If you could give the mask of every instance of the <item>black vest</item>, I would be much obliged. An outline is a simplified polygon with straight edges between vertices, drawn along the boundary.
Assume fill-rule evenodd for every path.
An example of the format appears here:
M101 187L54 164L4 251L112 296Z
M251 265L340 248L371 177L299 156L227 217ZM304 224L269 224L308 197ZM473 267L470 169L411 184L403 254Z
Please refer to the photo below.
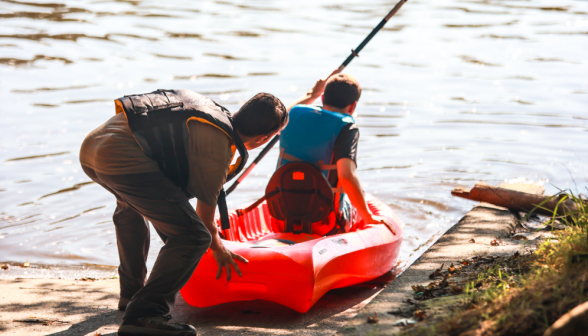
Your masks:
M194 92L186 90L160 90L151 93L125 96L115 100L117 113L124 112L131 130L137 141L145 153L151 158L157 161L160 168L165 175L191 198L192 196L187 191L189 172L187 149L189 139L188 120L195 120L213 125L221 130L230 137L240 156L236 164L232 166L227 181L235 177L243 168L248 158L248 153L240 136L236 133L230 113L227 109L208 98Z

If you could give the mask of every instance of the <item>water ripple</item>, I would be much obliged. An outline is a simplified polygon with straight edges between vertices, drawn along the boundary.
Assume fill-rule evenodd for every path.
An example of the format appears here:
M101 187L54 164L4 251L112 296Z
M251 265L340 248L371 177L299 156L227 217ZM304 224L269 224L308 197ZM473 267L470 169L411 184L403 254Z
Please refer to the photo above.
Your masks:
M69 151L66 151L62 152L52 153L37 155L22 157L20 157L8 159L5 162L19 161L26 160L36 159L41 158L45 158L54 156L58 156L67 154L71 153Z
M115 207L111 194L97 187L83 187L89 183L76 157L82 139L112 115L112 100L127 94L152 91L160 87L189 89L202 93L235 111L256 92L271 92L288 104L299 98L320 77L335 69L395 3L370 0L343 3L333 0L303 3L288 1L177 1L157 2L141 0L0 0L1 93L4 97L0 112L3 125L0 133L2 214L0 225L17 225L2 230L1 255L17 261L28 256L47 262L116 264L116 240L110 219ZM570 182L567 169L584 184L586 167L583 146L587 128L586 95L585 37L588 33L586 1L528 1L439 0L432 3L409 1L345 70L357 78L365 89L357 109L357 122L362 133L358 161L362 187L393 206L407 223L406 240L401 253L404 261L413 259L472 206L469 202L450 198L450 190L457 185L482 180L492 184L519 176L536 180L547 179L562 189ZM235 208L258 198L275 167L279 150L274 148L229 200ZM150 264L162 243L155 238L150 255ZM38 246L37 254L30 254L32 246ZM34 214L42 215L14 222Z

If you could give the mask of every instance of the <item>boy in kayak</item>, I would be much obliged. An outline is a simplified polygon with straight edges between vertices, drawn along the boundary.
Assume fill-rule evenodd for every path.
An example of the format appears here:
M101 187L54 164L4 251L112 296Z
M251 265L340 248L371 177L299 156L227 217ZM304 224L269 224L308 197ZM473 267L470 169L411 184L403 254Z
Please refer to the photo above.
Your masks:
M218 266L217 279L224 266L229 281L232 266L238 275L242 275L236 260L247 263L246 259L223 247L215 221L215 205L226 207L223 184L239 173L247 159L247 151L263 145L282 129L288 121L288 113L281 101L272 95L265 93L258 94L245 103L233 116L223 107L202 95L186 90L159 90L152 93L128 96L115 100L116 115L87 135L80 149L80 159L84 172L94 181L116 196L117 206L112 219L115 225L120 262L119 270L121 291L118 309L127 310L117 335L198 335L194 327L184 324L169 323L169 313L177 293L191 277L200 259L210 246ZM146 283L146 263L150 239L149 220L164 243ZM187 200L193 197L197 198L196 211ZM237 151L240 156L236 164L230 165Z
M358 213L366 224L385 224L394 232L392 226L387 224L384 219L371 213L366 203L356 171L357 166L356 161L359 136L359 130L352 117L361 94L361 87L355 78L347 74L339 74L337 69L328 78L318 80L312 89L288 108L290 121L280 136L280 154L277 168L289 162L300 161L312 163L323 167L322 172L327 178L332 187L345 192L336 193L334 208L338 210L337 214L341 228L317 223L313 227L313 233L323 235L337 233L340 229L349 230L347 223L353 216L354 210ZM309 105L322 95L323 107Z

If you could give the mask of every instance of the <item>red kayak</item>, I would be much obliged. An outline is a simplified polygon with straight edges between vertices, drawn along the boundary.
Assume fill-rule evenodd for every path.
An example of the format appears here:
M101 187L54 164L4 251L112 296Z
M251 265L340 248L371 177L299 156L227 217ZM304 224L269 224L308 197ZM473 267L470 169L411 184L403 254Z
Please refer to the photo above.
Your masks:
M226 247L249 260L248 264L238 263L243 275L239 277L234 274L230 282L223 276L216 281L217 265L210 250L206 252L190 280L181 291L184 300L192 306L205 307L229 302L261 299L278 303L302 313L306 312L329 290L353 285L371 280L388 272L397 262L403 234L403 226L397 216L387 205L370 195L366 194L367 202L372 213L386 218L393 226L395 235L384 225L365 225L361 219L355 220L349 232L327 236L303 233L284 233L284 222L271 217L265 201L246 214L239 217L235 211L230 213L231 228L222 232L227 239L223 241Z

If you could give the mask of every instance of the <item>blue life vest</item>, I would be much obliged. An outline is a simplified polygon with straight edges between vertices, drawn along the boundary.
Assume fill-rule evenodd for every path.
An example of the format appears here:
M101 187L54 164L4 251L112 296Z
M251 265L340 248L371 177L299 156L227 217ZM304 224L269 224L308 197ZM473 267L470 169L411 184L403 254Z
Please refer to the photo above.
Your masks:
M348 124L355 122L352 116L342 113L328 111L316 106L304 105L297 105L289 111L289 122L285 129L281 131L280 138L280 156L278 162L278 168L288 162L299 161L307 162L315 165L322 170L323 175L327 178L330 170L337 169L331 165L332 161L335 142L341 130Z

